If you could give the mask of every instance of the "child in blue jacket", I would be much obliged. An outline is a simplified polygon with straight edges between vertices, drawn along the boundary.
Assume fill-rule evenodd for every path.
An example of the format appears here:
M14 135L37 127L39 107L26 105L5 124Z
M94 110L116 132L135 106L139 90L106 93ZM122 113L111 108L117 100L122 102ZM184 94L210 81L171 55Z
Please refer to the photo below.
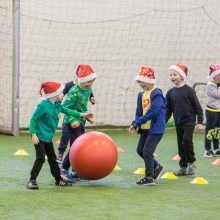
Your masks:
M137 147L137 152L144 161L145 165L145 177L136 183L139 185L154 185L156 180L158 180L162 172L163 168L154 158L154 153L164 133L165 129L165 110L166 102L161 90L155 86L156 82L154 70L149 67L142 67L135 79L136 81L144 91L139 93L137 102L136 115L129 129L129 133L134 133L138 129L140 136L139 141Z

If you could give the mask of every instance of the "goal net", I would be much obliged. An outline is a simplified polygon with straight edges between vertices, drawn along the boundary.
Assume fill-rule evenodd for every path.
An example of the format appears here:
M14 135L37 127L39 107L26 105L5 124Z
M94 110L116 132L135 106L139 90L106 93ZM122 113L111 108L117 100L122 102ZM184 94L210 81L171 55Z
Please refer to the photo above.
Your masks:
M97 103L89 108L95 115L96 125L129 125L134 116L137 94L140 89L135 83L134 79L141 66L148 65L156 71L157 84L165 93L173 85L169 82L168 67L177 63L184 63L189 68L189 76L187 82L191 86L198 82L203 83L207 82L208 69L211 64L220 62L220 15L219 11L220 5L220 0L170 0L166 1L160 0L153 1L145 0L85 0L81 1L63 0L20 0L20 77L19 90L20 94L19 103L19 128L28 127L30 117L36 106L40 102L39 91L41 82L50 80L65 83L73 79L73 72L75 64L84 63L91 65L98 76L93 88ZM0 1L0 21L1 25L0 36L1 41L0 48L1 62L0 66L1 76L1 92L0 97L2 101L0 119L1 126L6 126L10 121L7 110L11 107L10 99L12 87L10 82L11 76L11 62L10 58L11 44L11 6L4 5L7 1Z
M0 1L0 80L0 131L5 132L10 132L12 129L12 110L11 112L12 106L12 71L13 67L12 62L12 49L13 45L12 40L12 14L12 1Z

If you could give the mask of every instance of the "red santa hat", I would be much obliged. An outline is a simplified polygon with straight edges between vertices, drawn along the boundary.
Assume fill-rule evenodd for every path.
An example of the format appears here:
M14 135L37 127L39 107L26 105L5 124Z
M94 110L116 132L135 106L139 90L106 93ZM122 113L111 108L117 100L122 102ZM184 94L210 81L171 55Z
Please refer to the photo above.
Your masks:
M85 64L78 64L76 67L75 73L74 75L77 79L78 83L85 83L89 81L93 80L97 78L97 75L96 74L90 66Z
M183 79L187 79L186 78L188 74L188 69L185 65L181 64L175 64L177 65L173 65L169 67L169 71L172 70L174 70L180 74L183 78Z
M135 78L136 82L137 81L143 82L151 84L156 84L155 74L153 69L149 67L145 66L143 66L139 71L136 77Z
M65 87L61 84L56 82L48 81L49 82L45 82L41 84L40 93L41 97L42 95L42 90L44 93L44 97L47 98L51 98L56 96L63 92L63 89Z
M220 65L218 64L214 64L209 67L210 72L209 73L208 78L212 79L219 74L220 74Z

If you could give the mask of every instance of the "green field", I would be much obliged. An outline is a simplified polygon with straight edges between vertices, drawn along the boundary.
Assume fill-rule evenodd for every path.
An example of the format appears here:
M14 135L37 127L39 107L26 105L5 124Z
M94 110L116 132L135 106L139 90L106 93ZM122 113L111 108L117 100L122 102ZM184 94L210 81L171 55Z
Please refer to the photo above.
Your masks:
M131 135L125 130L112 130L102 131L112 137L118 146L124 149L124 153L119 153L119 159L117 165L123 170L115 171L105 178L97 181L80 181L76 183L71 187L64 188L55 186L53 177L51 176L47 162L45 163L41 172L37 180L40 188L39 190L27 190L26 186L35 156L34 148L28 135L23 133L18 137L4 135L0 135L0 219L26 219L30 220L34 219L49 219L53 220L68 219L102 220L135 219L181 219L185 220L192 219L199 219L220 220L220 166L215 166L211 163L217 158L202 158L204 150L203 143L204 133L195 133L194 138L194 142L197 159L197 172L195 176L191 177L180 177L176 180L160 179L155 186L138 186L134 183L143 176L134 174L134 171L143 166L143 162L136 153L136 146L139 135ZM164 173L178 169L178 162L170 159L177 154L176 139L175 133L173 129L168 129L156 151L158 155L157 160L163 164L165 168ZM197 177L203 177L210 183L207 185L190 184L190 182ZM29 152L29 156L17 156L13 155L19 148ZM59 139L60 133L57 133L54 139L54 143Z

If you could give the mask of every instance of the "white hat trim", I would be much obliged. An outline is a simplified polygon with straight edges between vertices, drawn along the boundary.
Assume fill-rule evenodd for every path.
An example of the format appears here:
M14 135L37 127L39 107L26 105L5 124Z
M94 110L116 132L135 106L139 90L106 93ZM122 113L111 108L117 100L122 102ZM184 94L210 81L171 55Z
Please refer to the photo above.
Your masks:
M78 76L77 79L78 83L81 83L79 84L84 83L85 83L92 80L97 78L97 77L96 73L91 73L93 74L89 74L88 76L80 78Z
M179 67L175 65L172 66L171 67L170 65L169 70L174 70L178 72L185 80L186 78L187 77L185 72Z
M220 70L215 70L215 71L210 74L212 75L208 75L208 78L212 79L219 74L220 74Z
M137 81L139 81L151 84L156 84L156 79L152 79L142 76L136 76L135 79Z
M54 97L58 95L63 92L64 87L61 83L61 85L55 92L51 93L45 94L45 96L44 96L46 99Z

